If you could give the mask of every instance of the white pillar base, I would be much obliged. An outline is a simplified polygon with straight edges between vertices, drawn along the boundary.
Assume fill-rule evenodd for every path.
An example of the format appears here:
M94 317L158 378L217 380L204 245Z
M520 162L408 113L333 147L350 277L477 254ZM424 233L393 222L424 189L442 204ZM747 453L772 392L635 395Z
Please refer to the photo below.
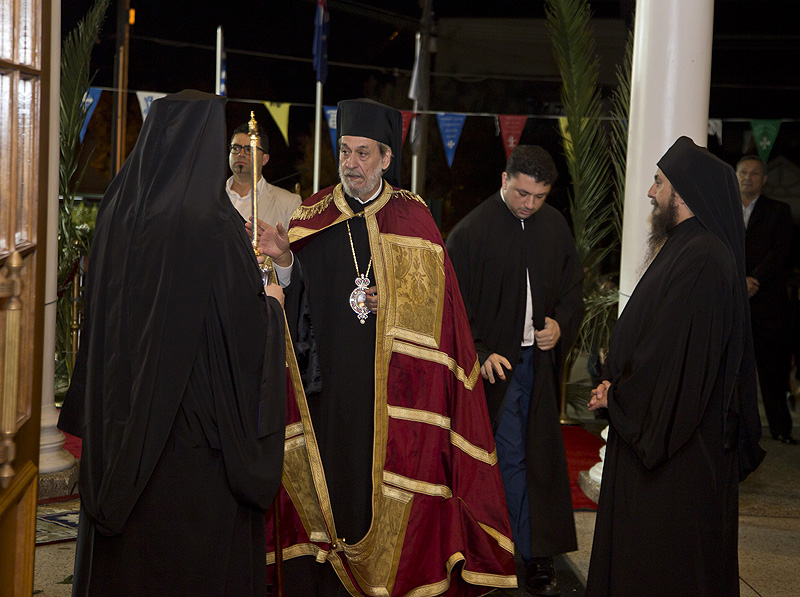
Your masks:
M65 436L56 426L59 414L52 397L47 404L43 399L40 436L39 469L40 474L54 473L66 470L74 465L75 459L70 453L62 448L65 442Z

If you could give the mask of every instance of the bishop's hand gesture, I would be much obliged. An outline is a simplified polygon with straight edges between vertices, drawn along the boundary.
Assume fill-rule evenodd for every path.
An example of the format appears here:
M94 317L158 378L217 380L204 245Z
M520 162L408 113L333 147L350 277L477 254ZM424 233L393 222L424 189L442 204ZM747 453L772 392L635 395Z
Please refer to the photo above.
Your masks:
M257 248L259 252L272 258L274 263L281 267L289 267L292 262L288 233L278 221L276 228L259 219L257 220L258 232ZM252 222L247 222L245 225L249 233L252 233Z

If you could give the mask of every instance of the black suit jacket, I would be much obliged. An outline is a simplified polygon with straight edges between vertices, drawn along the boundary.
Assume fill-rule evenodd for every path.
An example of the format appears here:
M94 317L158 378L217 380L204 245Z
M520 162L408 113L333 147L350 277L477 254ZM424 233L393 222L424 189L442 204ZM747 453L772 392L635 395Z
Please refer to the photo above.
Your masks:
M756 202L745 233L746 257L746 275L757 279L759 283L759 290L750 300L752 317L759 325L772 324L788 326L789 301L787 291L787 282L792 233L792 217L788 204L761 196Z

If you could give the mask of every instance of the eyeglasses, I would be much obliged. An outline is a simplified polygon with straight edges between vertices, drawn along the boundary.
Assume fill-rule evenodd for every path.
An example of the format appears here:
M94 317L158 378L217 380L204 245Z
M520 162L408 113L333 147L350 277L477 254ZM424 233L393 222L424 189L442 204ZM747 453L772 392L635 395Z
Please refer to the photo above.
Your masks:
M242 151L247 157L252 155L252 146L244 146L237 144L231 144L230 147L230 153L236 155L240 154ZM262 152L266 153L262 147L258 147L256 148L262 151Z

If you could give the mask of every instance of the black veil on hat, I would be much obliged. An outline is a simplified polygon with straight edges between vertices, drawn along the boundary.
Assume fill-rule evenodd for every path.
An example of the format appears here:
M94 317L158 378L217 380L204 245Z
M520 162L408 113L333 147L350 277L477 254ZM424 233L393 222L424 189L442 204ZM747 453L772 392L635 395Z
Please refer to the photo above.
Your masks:
M401 176L402 114L397 110L373 100L363 99L343 100L338 103L337 118L337 140L345 135L369 138L385 144L391 148L392 158L389 166L383 177L392 185L396 187L400 186Z
M678 194L704 227L711 232L728 247L736 262L739 291L735 297L735 318L727 358L725 389L726 447L732 442L738 425L740 479L756 469L765 455L758 444L762 433L757 406L755 367L749 305L745 276L745 259L744 230L739 187L735 172L731 166L696 144L689 137L681 136L670 148L657 164Z
M256 296L259 288L256 260L241 221L223 188L227 176L225 98L190 90L154 101L130 156L108 188L99 209L87 276L85 325L76 367L58 426L85 439L80 482L82 507L104 534L119 534L157 463L169 435L192 370L212 290L212 281L224 250L239 255L239 264L251 281Z
M658 167L662 170L674 188L702 224L724 242L732 252L741 271L745 272L744 230L739 187L735 173L729 165L712 154L705 148L697 146L689 137L681 136L658 162Z

